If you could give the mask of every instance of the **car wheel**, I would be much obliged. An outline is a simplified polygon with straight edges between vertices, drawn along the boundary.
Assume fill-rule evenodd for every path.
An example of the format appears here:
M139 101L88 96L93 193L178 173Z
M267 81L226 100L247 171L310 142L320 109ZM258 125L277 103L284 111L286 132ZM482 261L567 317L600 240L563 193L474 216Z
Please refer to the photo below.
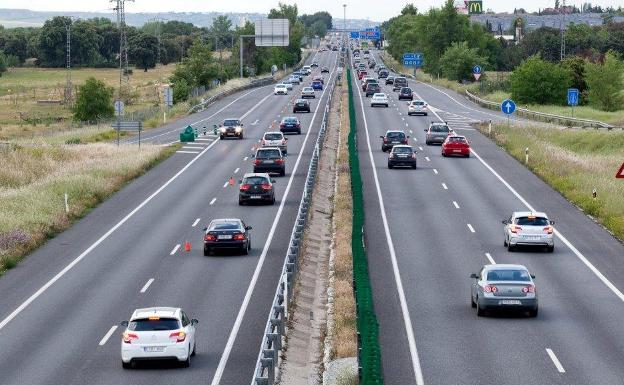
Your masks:
M393 166L389 163L388 162L388 167L389 169L393 169Z
M506 237L504 240L504 247L507 247L508 245Z
M412 167L412 169L416 169L417 167L417 166L415 163Z
M194 342L192 354L191 352L191 356L196 356L196 342Z
M279 175L283 177L285 176L285 170L281 170Z
M132 367L132 361L131 361L127 363L123 361L122 362L122 368L125 369L131 369Z
M274 205L276 201L275 197L273 197L271 201L271 205Z
M538 309L536 306L536 308L531 310L528 312L529 316L529 317L533 318L537 317L538 313Z
M466 156L466 158L470 158L470 153L467 153Z
M442 151L441 153L442 157L446 157L446 154Z
M424 113L424 116L428 116L428 114L426 113Z
M548 247L547 248L547 252L549 253L553 253L554 251L554 246L550 246Z
M477 315L478 317L482 317L485 316L485 310L480 307L478 301L478 297L476 303Z
M240 206L243 206L245 202L243 202L245 201L239 198L238 203Z
M248 255L249 251L249 248L247 247L243 247L241 251L243 255Z
M476 308L477 306L471 294L470 298L471 306L472 308Z
M513 252L515 249L515 247L511 245L512 244L508 242L507 248L509 252Z
M244 137L245 136L241 133L239 137L240 140L241 138L241 141Z
M297 133L299 136L301 134L301 130L298 130Z
M189 366L190 368L191 354L190 348L189 346L189 351L186 360L182 362L182 367L188 368Z
M223 140L224 138L224 136L222 135L220 135L220 140Z
M209 256L210 254L210 249L208 248L204 248L204 256Z
M428 141L426 141L426 145L430 145L431 143Z

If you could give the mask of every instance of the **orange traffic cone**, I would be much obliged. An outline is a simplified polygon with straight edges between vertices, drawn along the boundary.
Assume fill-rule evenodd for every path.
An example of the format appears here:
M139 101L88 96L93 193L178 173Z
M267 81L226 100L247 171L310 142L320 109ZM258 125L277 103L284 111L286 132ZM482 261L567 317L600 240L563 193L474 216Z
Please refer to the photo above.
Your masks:
M232 186L235 184L234 178L231 176L229 180L229 185Z
M191 243L188 241L186 241L184 245L185 252L190 252L191 250Z

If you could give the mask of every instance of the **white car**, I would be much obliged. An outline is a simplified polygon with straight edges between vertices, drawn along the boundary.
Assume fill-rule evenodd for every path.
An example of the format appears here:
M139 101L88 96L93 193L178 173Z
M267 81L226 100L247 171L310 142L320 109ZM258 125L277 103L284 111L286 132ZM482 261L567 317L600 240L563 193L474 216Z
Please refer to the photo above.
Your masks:
M421 114L425 116L429 115L428 114L428 108L426 102L425 102L421 100L414 100L407 103L408 105L408 115L416 115Z
M315 92L314 88L310 87L304 87L301 92L301 98L315 98Z
M310 75L312 71L311 66L310 66L307 65L302 67L302 71L306 71L304 72L308 75Z
M298 76L294 76L293 74L288 80L289 83L291 83L291 85L299 85L301 81L300 77Z
M260 142L262 147L279 147L283 154L287 153L287 139L282 132L276 131L278 132L265 132Z
M121 348L122 367L126 369L131 368L137 361L148 360L159 360L168 359L180 361L184 367L190 366L191 356L196 354L195 325L199 322L195 319L190 319L182 309L170 307L153 307L138 309L134 311L129 321L124 321L120 324L126 327L122 337Z
M289 91L293 89L293 85L291 81L289 80L291 79L287 79L282 82L286 86Z
M288 95L288 89L286 85L284 84L277 84L274 88L274 95Z
M554 221L549 220L546 214L542 212L513 212L509 218L502 221L504 225L504 244L511 252L518 246L540 246L545 247L548 252L554 252L554 238L553 234L554 230Z
M378 106L383 106L388 107L389 103L388 96L384 93L376 93L372 96L370 104L371 102L371 107Z

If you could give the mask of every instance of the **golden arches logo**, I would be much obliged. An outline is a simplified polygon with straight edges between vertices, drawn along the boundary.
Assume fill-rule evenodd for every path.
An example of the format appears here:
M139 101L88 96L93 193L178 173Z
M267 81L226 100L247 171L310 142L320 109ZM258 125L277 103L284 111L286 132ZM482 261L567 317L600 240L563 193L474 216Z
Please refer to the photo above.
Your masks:
M468 4L468 8L469 14L478 14L482 13L482 1L469 1Z

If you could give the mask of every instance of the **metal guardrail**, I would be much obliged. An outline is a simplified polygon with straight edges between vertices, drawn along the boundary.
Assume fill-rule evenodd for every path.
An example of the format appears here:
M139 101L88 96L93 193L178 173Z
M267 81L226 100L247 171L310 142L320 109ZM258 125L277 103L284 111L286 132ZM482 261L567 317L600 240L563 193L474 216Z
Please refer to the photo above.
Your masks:
M604 122L594 120L579 118L568 117L559 115L534 111L524 108L516 108L516 114L520 116L526 117L532 120L543 121L551 123L555 122L567 126L593 127L611 130L614 126ZM466 95L468 99L480 105L480 106L495 110L500 110L500 103L490 101L480 98L466 90Z
M321 151L323 147L329 111L332 99L332 92L336 83L335 77L329 88L329 96L324 111L321 125L308 170L305 185L296 220L292 230L288 249L265 329L263 338L251 385L275 385L276 373L279 367L279 354L283 348L283 341L287 332L286 322L289 316L288 303L293 299L294 285L299 269L299 257L302 251L302 245L303 235L306 224L319 163Z

